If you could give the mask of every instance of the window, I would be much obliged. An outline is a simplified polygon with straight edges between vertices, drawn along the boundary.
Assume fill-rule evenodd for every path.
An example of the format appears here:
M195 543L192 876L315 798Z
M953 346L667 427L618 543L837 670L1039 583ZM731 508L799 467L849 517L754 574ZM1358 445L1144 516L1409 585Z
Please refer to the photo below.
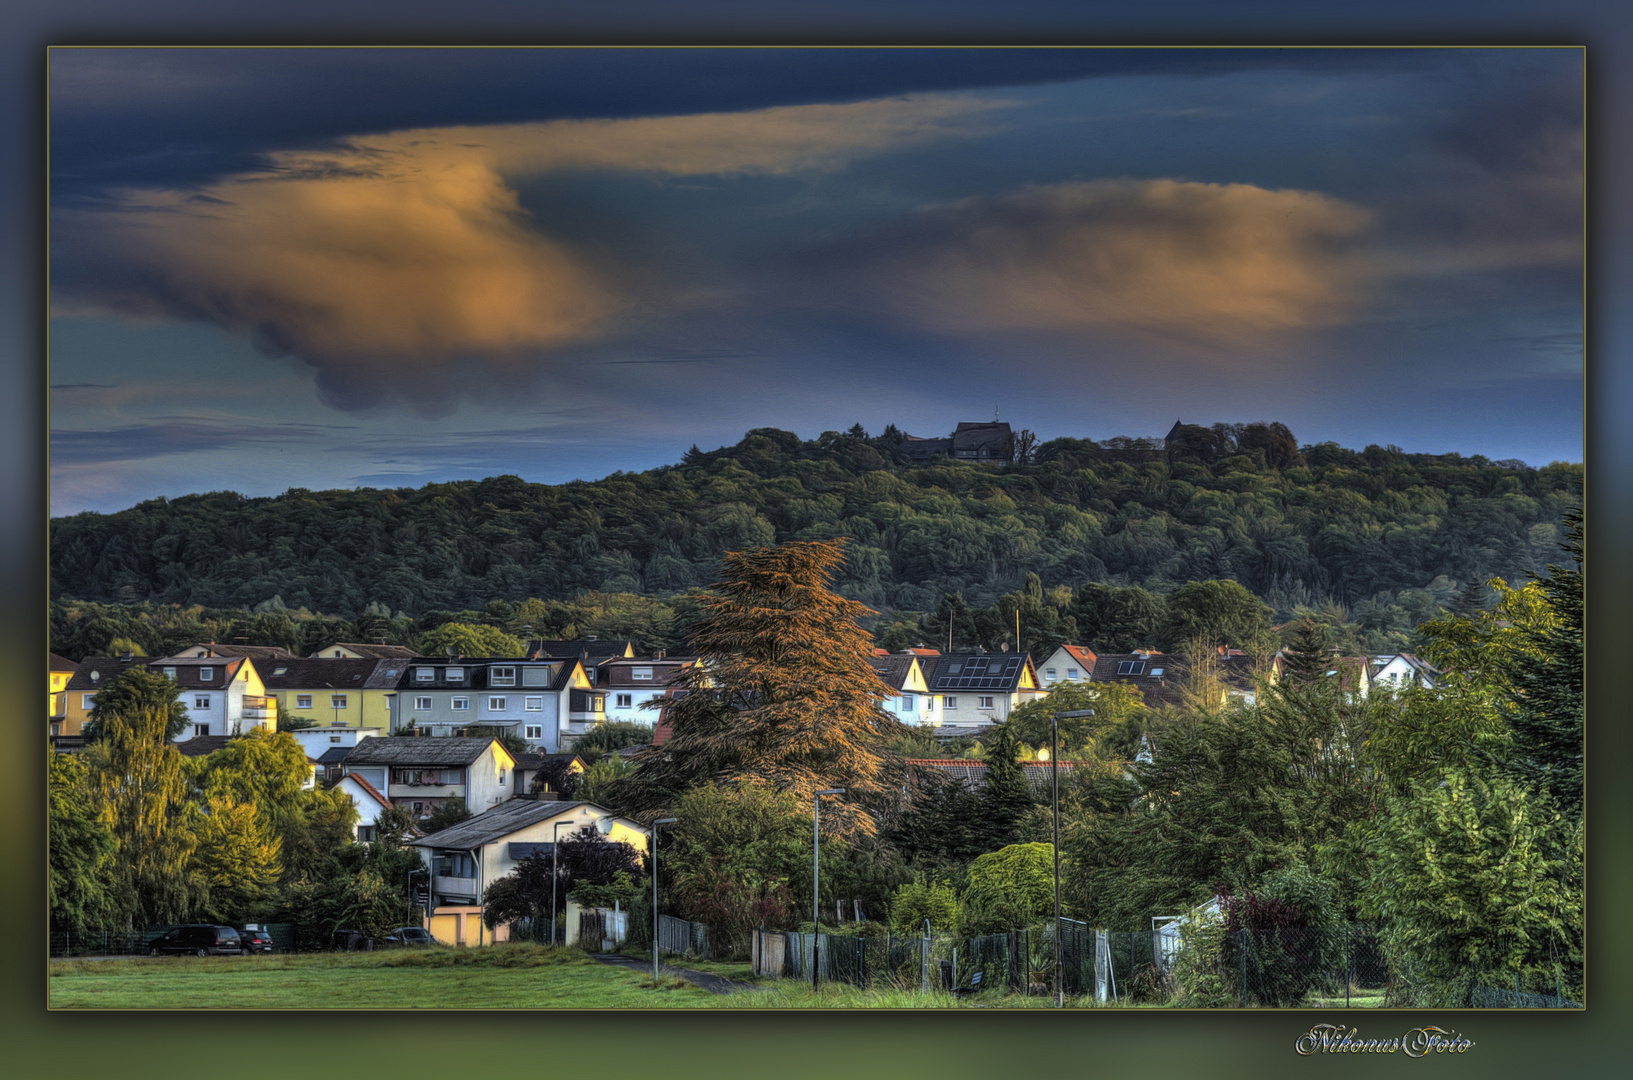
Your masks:
M202 710L210 708L211 702L210 694L195 695L193 708Z
M1053 679L1057 677L1057 669L1053 668L1047 668L1045 671L1046 678Z
M490 671L489 681L491 686L497 687L502 686L515 686L515 667L492 667Z
M507 703L507 698L503 696L490 696L488 699L488 711L493 712L505 711Z
M332 744L339 744L341 741L341 736L337 735L331 735L329 738L329 742Z
M505 769L501 767L498 774L498 782L502 787L505 783L506 777L506 773Z
M620 693L616 695L616 707L620 709L628 709L632 707L632 694L624 693Z
M416 696L414 708L418 710L429 710L433 708L433 702L431 697L425 696Z
M530 696L525 698L524 705L525 711L542 711L542 697L538 696Z
M163 670L164 677L172 681L176 681L177 669L174 667L165 667Z
M93 708L95 693L82 694L82 708L88 710Z
M464 677L464 669L461 667L450 667L445 669L445 677L448 681L453 682L463 681Z
M902 710L908 712L916 711L916 700L914 694L904 694L902 697Z
M945 699L944 711L956 711L958 707L958 697L949 695Z
M435 673L433 668L425 667L420 667L415 669L414 677L417 682L429 682L434 681Z
M525 738L532 740L542 739L543 725L525 725Z
M333 654L333 658L344 658L344 651L339 649L335 649Z
M653 669L650 667L633 667L631 673L632 680L641 681L649 681L653 679Z
M276 667L273 672L274 676L283 676L287 671L287 667ZM167 670L173 670L172 668Z
M331 704L333 709L343 709L347 708L347 695L343 694L333 694L331 697Z
M605 708L605 695L592 695L590 704L593 712L600 713L604 712Z
M1117 675L1141 674L1144 670L1144 661L1122 661L1118 662Z
M209 724L194 724L194 737L205 737L209 735Z
M1165 668L1157 667L1151 670L1150 677L1156 678L1163 676Z
M359 825L357 828L357 841L367 843L373 842L376 838L377 825Z
M469 699L465 697L456 697L451 700L451 708L456 711L463 711L469 709Z
M296 705L297 709L311 709L313 706L313 696L309 695L296 695Z
M200 667L199 674L200 681L213 681L214 675L214 671L213 667Z
M933 696L927 698L928 711L934 712L936 707L936 702Z
M1067 678L1070 680L1076 680L1078 677L1078 669L1074 668L1067 668Z
M985 710L990 710L994 708L994 698L991 696L978 696L978 709Z

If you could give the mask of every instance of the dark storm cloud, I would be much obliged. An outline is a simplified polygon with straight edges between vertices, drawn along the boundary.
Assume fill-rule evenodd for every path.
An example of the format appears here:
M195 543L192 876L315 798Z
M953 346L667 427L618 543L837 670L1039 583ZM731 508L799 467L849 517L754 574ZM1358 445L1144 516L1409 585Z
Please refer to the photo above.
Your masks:
M583 117L618 118L724 111L1131 75L1216 76L1244 70L1390 70L1431 68L1443 62L1431 53L1411 50L1111 49L839 49L701 50L218 49L54 50L51 56L53 198L60 203L99 198L112 187L196 184L253 168L266 151L310 146L360 132L436 126L531 122Z

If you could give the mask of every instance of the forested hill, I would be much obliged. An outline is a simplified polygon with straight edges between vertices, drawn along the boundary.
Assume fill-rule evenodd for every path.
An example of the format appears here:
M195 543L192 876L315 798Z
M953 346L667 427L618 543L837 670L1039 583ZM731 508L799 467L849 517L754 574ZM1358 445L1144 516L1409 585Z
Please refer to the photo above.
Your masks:
M568 599L586 590L666 596L712 582L721 552L790 539L851 538L842 591L876 608L929 612L950 592L983 606L1037 574L1045 588L1107 581L1159 590L1186 580L1232 577L1282 611L1331 599L1345 605L1478 576L1517 579L1555 559L1559 517L1582 491L1582 466L1558 463L1545 467L1373 447L1357 452L1328 443L1278 451L1239 438L1241 427L1220 426L1165 456L1066 438L1036 446L1026 464L903 464L895 450L899 436L829 433L812 442L773 428L751 431L737 446L687 454L682 465L551 486L507 476L406 489L294 490L270 499L215 493L152 501L112 514L85 513L51 522L52 596L111 602L253 607L269 601L352 617L373 603L411 616L432 609L479 609L491 599Z

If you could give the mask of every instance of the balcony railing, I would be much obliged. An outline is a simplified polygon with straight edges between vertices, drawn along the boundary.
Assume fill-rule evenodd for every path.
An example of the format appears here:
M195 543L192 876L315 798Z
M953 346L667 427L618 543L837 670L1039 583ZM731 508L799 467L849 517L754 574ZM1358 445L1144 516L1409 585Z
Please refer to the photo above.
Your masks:
M254 696L245 695L242 702L242 714L247 719L275 719L277 715L277 699L272 697Z
M434 891L441 896L475 899L479 892L477 878L454 877L436 876L434 880Z

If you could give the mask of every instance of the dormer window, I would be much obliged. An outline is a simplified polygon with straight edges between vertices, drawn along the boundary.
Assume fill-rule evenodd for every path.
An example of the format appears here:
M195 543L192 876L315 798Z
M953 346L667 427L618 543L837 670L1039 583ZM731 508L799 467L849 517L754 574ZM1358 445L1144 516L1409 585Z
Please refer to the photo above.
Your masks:
M653 679L653 669L650 667L634 667L631 671L631 679L637 681L649 681Z
M1117 671L1117 675L1137 675L1143 673L1145 664L1144 661L1119 661Z
M177 674L177 669L174 667L163 667L163 673L164 677L173 682L176 680Z
M420 667L415 669L415 680L419 682L430 682L435 680L435 672L433 668L427 667Z
M200 681L213 681L214 677L214 671L213 667L200 667L199 674Z
M445 677L447 681L454 682L463 681L465 676L463 667L449 667L445 669Z
M490 667L489 680L489 686L515 686L515 667Z

